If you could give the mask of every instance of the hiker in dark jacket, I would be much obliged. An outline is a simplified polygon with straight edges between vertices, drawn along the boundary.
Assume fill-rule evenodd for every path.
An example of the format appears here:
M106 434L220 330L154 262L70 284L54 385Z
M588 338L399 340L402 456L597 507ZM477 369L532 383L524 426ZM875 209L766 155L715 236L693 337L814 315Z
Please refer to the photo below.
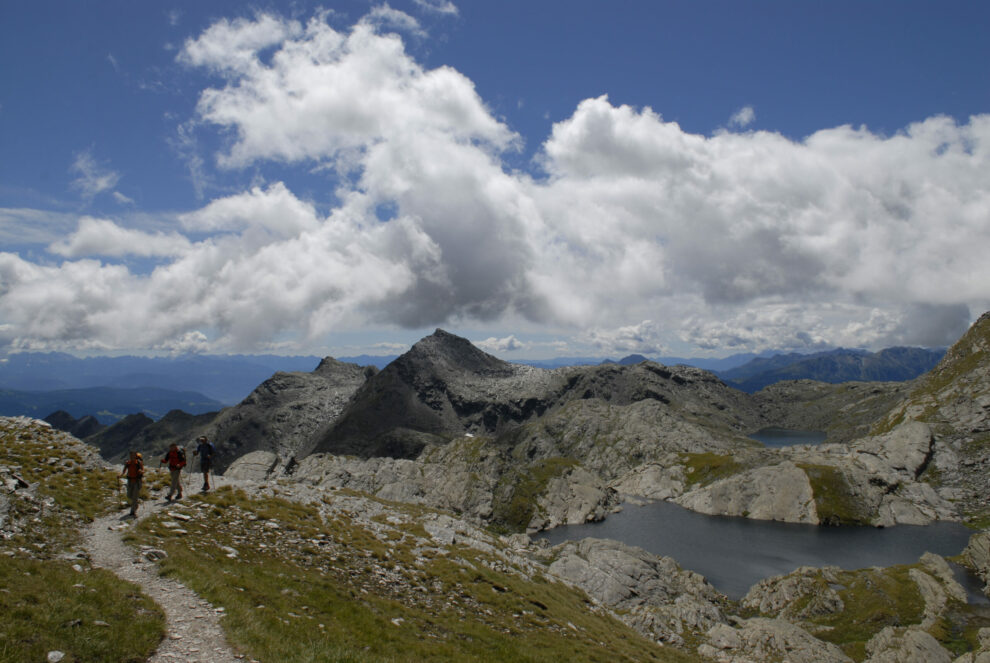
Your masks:
M121 476L126 476L127 480L127 497L131 507L129 515L136 516L138 508L140 494L144 471L143 459L141 454L131 450L129 460L125 462Z
M168 494L166 498L167 503L171 501L173 494L177 495L176 499L182 499L181 471L186 464L185 450L180 448L177 443L172 443L166 455L161 459L160 464L167 464L170 474L171 481Z
M212 466L212 462L214 454L214 448L205 435L198 438L198 446L194 452L194 456L199 456L200 460L200 467L204 481L202 489L204 493L210 489L209 480L209 474Z

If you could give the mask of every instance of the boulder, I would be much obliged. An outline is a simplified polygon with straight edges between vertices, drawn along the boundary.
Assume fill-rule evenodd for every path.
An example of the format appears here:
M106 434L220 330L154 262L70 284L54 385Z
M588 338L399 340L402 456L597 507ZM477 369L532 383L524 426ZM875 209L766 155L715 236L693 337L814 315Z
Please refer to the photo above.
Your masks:
M233 462L224 473L225 478L262 482L270 478L282 462L274 452L259 450L244 455Z

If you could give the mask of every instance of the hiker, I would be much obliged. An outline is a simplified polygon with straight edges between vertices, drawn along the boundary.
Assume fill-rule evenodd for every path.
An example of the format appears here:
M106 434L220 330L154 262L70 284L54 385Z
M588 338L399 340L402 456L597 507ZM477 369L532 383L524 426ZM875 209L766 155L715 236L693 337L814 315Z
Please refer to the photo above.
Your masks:
M194 456L200 456L200 467L203 474L203 492L209 491L210 487L209 482L209 474L211 467L214 454L214 448L205 435L198 438L198 446L194 452Z
M169 448L165 456L161 459L160 464L167 464L170 474L171 481L168 494L166 498L166 502L171 502L173 494L177 494L176 499L181 499L183 495L181 481L181 472L186 463L185 449L179 447L177 443L172 443Z
M121 477L126 476L127 480L127 497L131 507L130 512L130 516L136 516L137 512L144 470L143 458L139 452L131 451L130 453L129 460L125 462Z

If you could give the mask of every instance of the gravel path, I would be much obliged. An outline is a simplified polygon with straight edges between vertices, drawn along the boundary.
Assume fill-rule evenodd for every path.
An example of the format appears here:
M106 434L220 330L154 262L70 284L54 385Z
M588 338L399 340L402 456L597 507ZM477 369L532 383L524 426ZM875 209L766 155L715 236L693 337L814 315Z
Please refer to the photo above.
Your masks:
M93 565L107 569L124 579L138 584L165 612L167 623L166 636L155 653L149 659L149 663L196 663L237 663L247 660L244 655L236 655L229 646L219 623L219 616L223 613L175 579L159 576L157 564L138 555L135 549L123 543L121 534L136 522L125 511L95 520L86 533L84 545ZM138 520L161 510L166 506L161 499L141 503Z

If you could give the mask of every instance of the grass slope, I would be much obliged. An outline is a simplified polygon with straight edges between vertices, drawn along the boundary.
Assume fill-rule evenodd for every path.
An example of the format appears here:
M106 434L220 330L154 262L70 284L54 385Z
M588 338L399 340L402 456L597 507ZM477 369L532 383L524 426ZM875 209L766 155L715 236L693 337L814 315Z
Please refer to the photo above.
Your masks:
M164 614L138 587L100 569L92 569L84 559L62 559L81 542L80 530L88 521L117 508L116 473L99 467L91 451L67 435L36 424L25 426L0 418L0 472L13 482L0 486L7 508L0 516L0 616L0 663L44 660L50 650L64 651L66 661L115 663L146 660L165 634Z

